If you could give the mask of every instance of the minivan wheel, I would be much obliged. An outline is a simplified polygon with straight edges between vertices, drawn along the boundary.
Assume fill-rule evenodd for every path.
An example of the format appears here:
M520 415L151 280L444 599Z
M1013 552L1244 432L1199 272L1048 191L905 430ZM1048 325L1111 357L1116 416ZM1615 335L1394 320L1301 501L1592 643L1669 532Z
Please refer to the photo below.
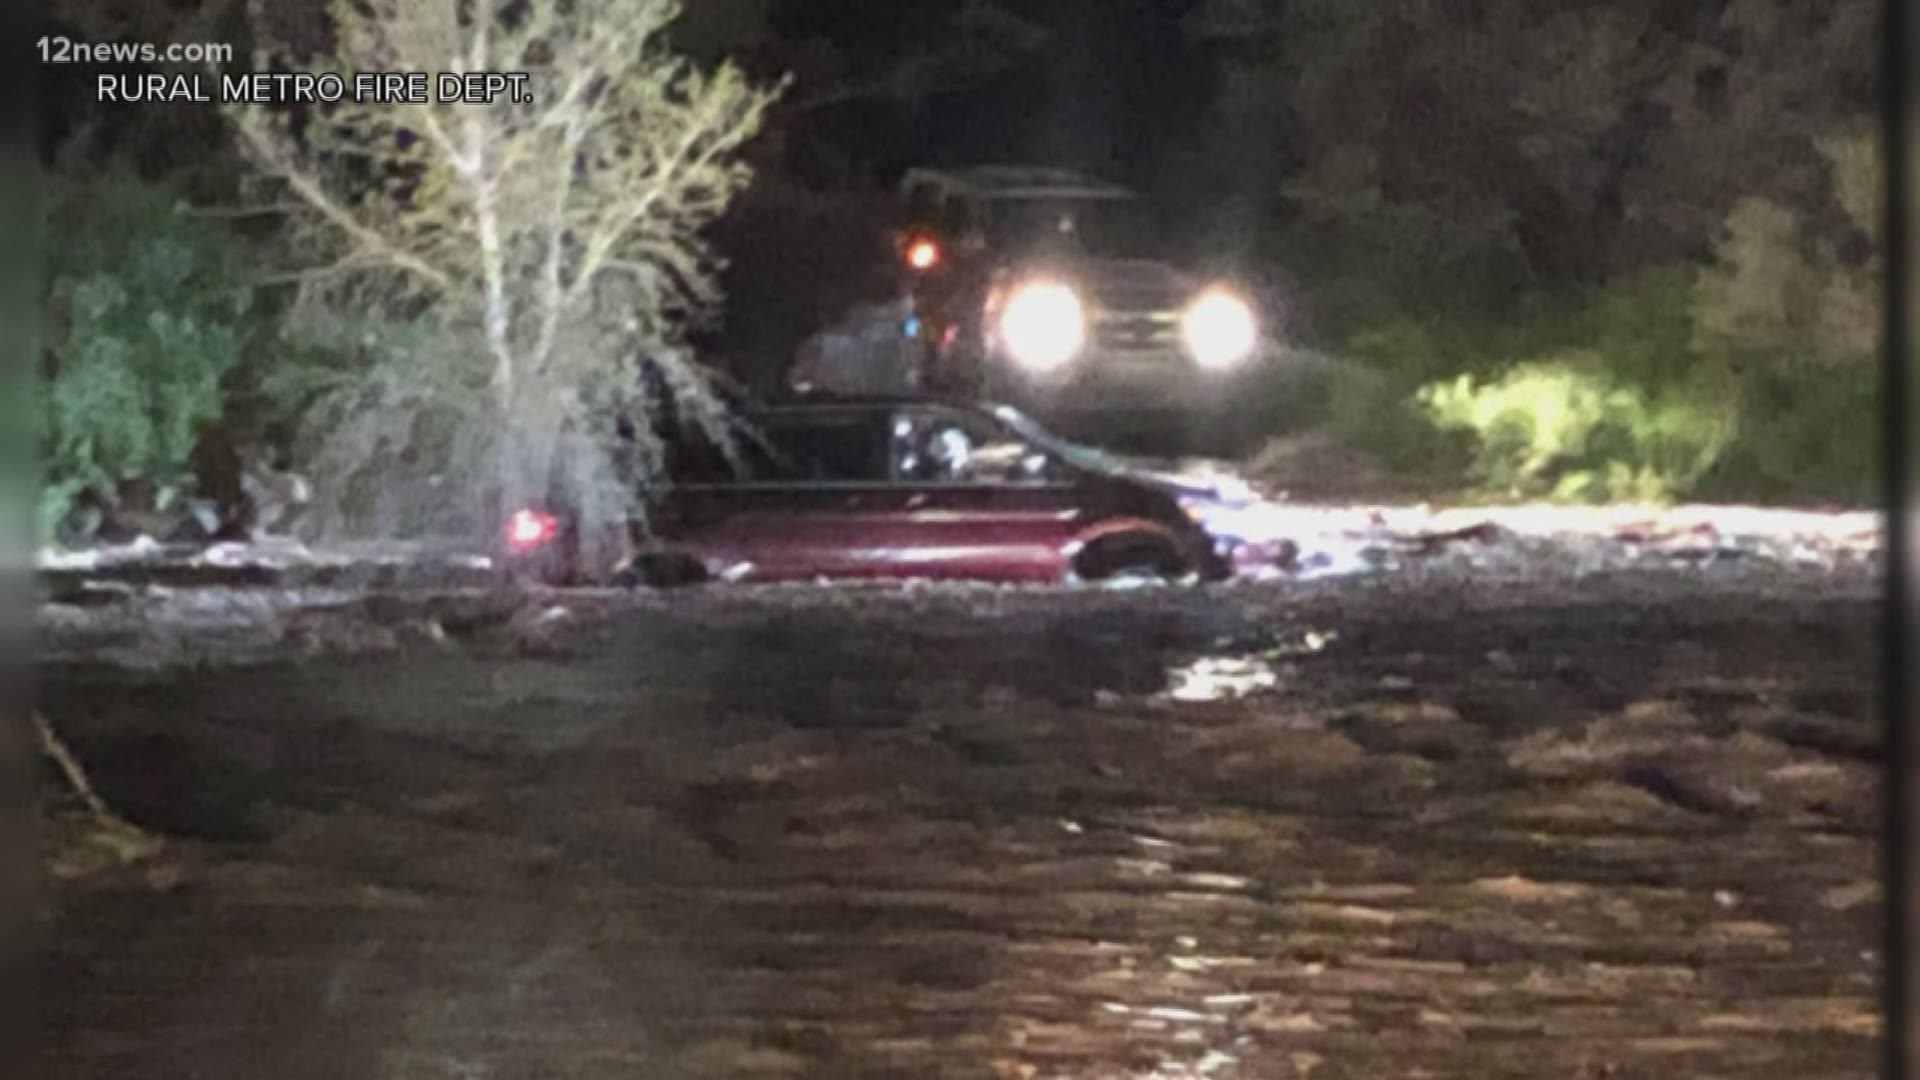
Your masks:
M1172 544L1157 536L1118 536L1099 540L1088 546L1075 560L1073 575L1077 581L1116 587L1136 585L1177 583L1191 578L1194 574Z
M1109 590L1127 590L1168 586L1183 583L1186 579L1155 569L1142 567L1124 569L1102 578L1094 579L1092 583Z

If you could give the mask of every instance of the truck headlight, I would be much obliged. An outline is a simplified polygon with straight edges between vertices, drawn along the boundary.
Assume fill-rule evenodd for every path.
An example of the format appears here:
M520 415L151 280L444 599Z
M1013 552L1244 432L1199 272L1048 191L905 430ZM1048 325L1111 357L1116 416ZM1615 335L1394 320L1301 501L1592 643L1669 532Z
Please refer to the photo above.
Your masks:
M1227 369L1243 363L1253 355L1259 344L1259 330L1253 310L1245 300L1226 291L1214 291L1204 295L1189 307L1183 318L1183 334L1187 347L1200 365L1210 369Z
M1056 370L1075 357L1085 344L1087 329L1084 307L1074 290L1066 284L1053 281L1039 281L1022 286L1008 298L999 322L1000 337L1009 355L1020 364L1038 370Z

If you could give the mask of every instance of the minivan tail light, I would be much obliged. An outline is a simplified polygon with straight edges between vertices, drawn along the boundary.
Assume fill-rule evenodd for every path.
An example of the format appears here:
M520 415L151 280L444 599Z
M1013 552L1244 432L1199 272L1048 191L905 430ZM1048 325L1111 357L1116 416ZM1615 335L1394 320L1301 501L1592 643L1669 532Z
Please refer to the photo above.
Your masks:
M506 527L506 541L510 549L517 554L529 554L549 545L558 537L560 530L559 520L551 515L534 509L522 509L511 516Z

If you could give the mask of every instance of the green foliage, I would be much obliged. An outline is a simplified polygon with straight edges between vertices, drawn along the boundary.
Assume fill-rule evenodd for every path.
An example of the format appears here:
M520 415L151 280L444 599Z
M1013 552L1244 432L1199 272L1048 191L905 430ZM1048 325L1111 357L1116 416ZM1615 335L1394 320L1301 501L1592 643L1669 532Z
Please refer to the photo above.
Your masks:
M70 188L49 213L48 306L48 371L39 389L43 455L42 535L48 535L80 493L90 488L110 495L124 480L149 479L166 491L179 491L190 482L188 462L201 431L222 412L222 379L239 359L249 326L252 292L243 285L244 259L241 243L214 224L182 214L162 191L121 183L105 182Z
M10 258L0 264L0 324L11 328L0 340L0 557L13 557L33 547L34 506L37 495L35 472L37 422L34 415L34 376L41 351L39 253L42 247L37 176L33 163L16 155L0 156L0 236L12 239L15 251L26 250L28 258Z
M1253 162L1244 175L1279 177L1255 192L1273 258L1287 266L1314 325L1314 343L1369 374L1330 381L1317 395L1327 427L1380 457L1453 459L1431 428L1463 441L1473 482L1501 496L1864 500L1872 497L1881 179L1874 135L1873 5L1865 0L1740 0L1690 9L1648 0L1615 2L1358 5L1331 0L1204 0L1193 22L1198 34L1229 40L1227 87L1252 88L1285 104L1224 134L1221 158Z
M1380 465L1407 476L1440 479L1465 467L1464 452L1459 440L1436 426L1410 395L1407 385L1369 364L1331 358L1301 351L1282 356L1276 376L1259 389L1264 404L1257 418L1261 431L1272 438L1325 430L1344 444L1362 451Z
M1740 425L1735 439L1697 489L1703 497L1771 503L1870 506L1883 501L1881 474L1880 373L1878 365L1864 362L1830 370L1804 368L1750 373L1739 388Z
M1332 0L1205 0L1195 18L1196 32L1238 42L1228 53L1229 87L1254 87L1285 104L1268 129L1223 131L1220 154L1245 156L1247 144L1264 144L1281 180L1262 193L1272 217L1289 225L1274 252L1309 278L1322 308L1369 308L1376 319L1424 293L1451 304L1495 304L1696 258L1737 201L1763 192L1798 210L1828 201L1832 139L1873 116L1875 5L1866 0L1748 0L1683 10L1657 0L1580 0L1556 5L1490 0L1466 8L1445 4L1353 4ZM1871 167L1844 171L1870 179Z
M1703 271L1669 267L1616 282L1583 301L1535 302L1501 319L1454 312L1399 318L1351 338L1352 371L1322 380L1295 409L1319 409L1321 424L1389 466L1433 473L1458 467L1478 494L1501 498L1660 501L1684 497L1728 500L1871 503L1877 495L1877 366L1857 324L1853 334L1834 334L1834 269L1730 243L1719 261ZM1795 307L1776 291L1783 273L1810 302ZM1742 268L1757 263L1770 271L1750 274Z
M1702 487L1724 497L1773 501L1873 503L1879 499L1879 258L1870 238L1877 225L1878 188L1869 136L1856 131L1822 141L1837 215L1797 211L1768 199L1745 199L1735 207L1717 241L1715 262L1697 276L1692 292L1698 362L1729 372L1740 422L1738 436ZM1846 224L1823 227L1821 217L1834 217Z
M1730 437L1727 417L1681 400L1662 400L1612 381L1597 354L1574 354L1518 364L1496 380L1481 383L1469 375L1422 389L1418 399L1440 427L1467 432L1473 437L1472 477L1484 493L1500 497L1562 501L1666 501L1689 489L1714 463Z
M424 316L409 321L379 311L373 303L355 309L305 302L282 318L273 342L274 363L260 370L253 388L261 415L298 425L325 401L352 391L383 365L404 365L410 357L419 357L433 346L439 329L433 320ZM458 373L470 381L461 393L484 391L484 380L464 369Z

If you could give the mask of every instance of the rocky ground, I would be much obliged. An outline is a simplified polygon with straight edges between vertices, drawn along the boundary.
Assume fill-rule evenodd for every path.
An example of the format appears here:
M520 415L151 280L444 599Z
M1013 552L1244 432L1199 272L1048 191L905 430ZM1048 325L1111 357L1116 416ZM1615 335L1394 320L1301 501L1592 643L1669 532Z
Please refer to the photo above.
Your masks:
M791 589L655 595L359 592L332 584L203 592L178 586L43 611L42 706L119 812L166 841L158 855L58 814L48 831L49 1073L77 1077L1209 1077L1870 1076L1877 1044L1875 585L1868 561L1684 557L1548 565L1447 543L1388 572L1187 590Z

